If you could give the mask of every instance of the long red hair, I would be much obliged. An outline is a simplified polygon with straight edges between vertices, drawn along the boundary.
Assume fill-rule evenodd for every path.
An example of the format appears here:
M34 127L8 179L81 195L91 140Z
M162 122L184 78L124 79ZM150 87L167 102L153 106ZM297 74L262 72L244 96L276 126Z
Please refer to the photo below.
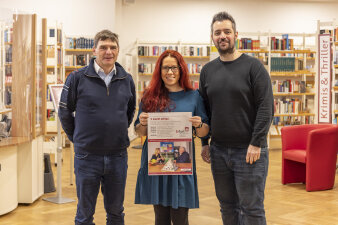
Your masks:
M141 100L142 104L142 110L145 112L162 112L167 109L172 110L171 103L169 97L169 92L164 83L161 77L161 68L163 60L167 57L171 57L176 58L179 67L180 73L179 85L183 88L184 91L193 90L192 86L190 81L188 68L182 56L179 52L172 50L165 50L159 57L156 63L152 78Z

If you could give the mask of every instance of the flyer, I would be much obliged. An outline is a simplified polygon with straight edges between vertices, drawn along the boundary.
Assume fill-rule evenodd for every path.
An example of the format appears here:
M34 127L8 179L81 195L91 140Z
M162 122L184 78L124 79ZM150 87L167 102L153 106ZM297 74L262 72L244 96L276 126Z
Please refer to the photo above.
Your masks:
M192 112L164 112L162 113L149 113L148 124L148 158L149 162L148 171L148 175L193 175L193 163L192 134L192 125L188 118L192 117Z

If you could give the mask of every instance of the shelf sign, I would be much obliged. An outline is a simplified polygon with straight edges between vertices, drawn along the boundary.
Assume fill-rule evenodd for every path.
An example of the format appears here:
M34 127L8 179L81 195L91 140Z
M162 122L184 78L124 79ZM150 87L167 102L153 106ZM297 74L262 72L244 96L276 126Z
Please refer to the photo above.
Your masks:
M319 56L318 77L318 123L331 123L331 66L332 68L331 59L331 51L330 34L321 34L318 41L319 45L319 51L318 58Z

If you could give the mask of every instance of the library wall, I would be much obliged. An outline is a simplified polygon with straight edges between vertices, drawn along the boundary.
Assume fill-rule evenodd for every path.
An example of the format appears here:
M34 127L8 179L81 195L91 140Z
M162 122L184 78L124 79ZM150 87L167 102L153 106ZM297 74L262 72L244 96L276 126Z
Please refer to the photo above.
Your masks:
M88 36L94 36L98 30L107 29L115 30L115 0L102 0L98 1L88 0L60 0L56 1L44 0L0 0L0 8L4 8L7 13L9 9L12 15L17 9L19 12L36 13L41 18L47 18L49 22L55 20L63 24L63 30L66 35L73 36L79 36L83 35Z
M250 32L264 31L292 33L315 33L317 26L317 20L331 20L337 17L338 3L335 1L250 1L243 0L239 1L219 0L198 1L192 0L135 0L134 4L126 5L122 4L120 0L116 2L116 29L121 38L121 50L124 52L130 52L137 37L139 40L162 41L175 41L180 40L184 42L210 42L210 24L213 15L221 10L225 10L233 15L237 23L237 27L239 31Z

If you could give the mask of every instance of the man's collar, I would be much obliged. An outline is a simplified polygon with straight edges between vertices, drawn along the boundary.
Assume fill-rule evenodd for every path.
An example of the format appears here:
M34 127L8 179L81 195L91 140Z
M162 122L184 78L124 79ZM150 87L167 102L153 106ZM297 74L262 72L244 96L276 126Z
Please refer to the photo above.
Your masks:
M96 60L94 60L94 68L96 73L99 74L99 72L101 72L105 74L104 70L97 64ZM107 74L106 75L110 74L111 73L116 74L116 67L114 63L114 66L112 70Z

